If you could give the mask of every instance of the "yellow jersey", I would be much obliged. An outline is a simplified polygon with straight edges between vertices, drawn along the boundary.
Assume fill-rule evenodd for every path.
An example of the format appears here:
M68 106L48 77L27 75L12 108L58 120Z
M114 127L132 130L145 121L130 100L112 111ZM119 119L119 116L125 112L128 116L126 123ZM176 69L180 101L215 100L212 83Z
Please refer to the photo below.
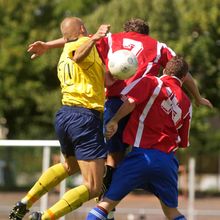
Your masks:
M75 41L69 42L65 44L64 48L62 53L57 67L58 77L60 81L62 96L62 103L63 105L83 107L100 111L104 111L104 101L105 97L104 86L104 66L100 58L95 46L94 46L89 54L82 62L76 63L71 59L73 56L73 52L86 41L90 38L87 37L81 37Z

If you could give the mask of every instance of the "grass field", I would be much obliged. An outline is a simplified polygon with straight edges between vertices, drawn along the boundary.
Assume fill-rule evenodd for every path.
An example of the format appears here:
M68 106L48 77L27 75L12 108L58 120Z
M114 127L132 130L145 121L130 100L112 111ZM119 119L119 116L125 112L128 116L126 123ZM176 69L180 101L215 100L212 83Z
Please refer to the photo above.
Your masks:
M121 202L117 209L117 213L115 216L115 220L166 220L161 211L159 201L154 196L147 194L142 195L130 194ZM195 202L195 213L194 220L220 220L220 197L206 197L204 198L197 198ZM4 220L8 219L8 214L10 210L14 203L20 199L25 193L17 192L0 192L0 220ZM84 204L82 207L66 216L66 220L84 220L88 212L91 208L95 206L95 202L93 200ZM182 212L187 216L187 208L188 206L186 198L180 197L179 200L179 207ZM49 204L53 204L60 196L52 192L49 196ZM39 203L38 201L31 211L38 210L39 208ZM28 216L23 219L28 220Z

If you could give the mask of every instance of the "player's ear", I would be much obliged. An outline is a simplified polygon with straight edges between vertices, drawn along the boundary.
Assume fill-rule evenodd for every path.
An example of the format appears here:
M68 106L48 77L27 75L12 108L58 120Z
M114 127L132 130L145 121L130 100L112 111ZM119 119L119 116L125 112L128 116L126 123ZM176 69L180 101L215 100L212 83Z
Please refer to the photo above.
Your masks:
M162 72L164 76L165 75L166 75L165 67Z
M182 82L183 84L186 78L186 75L184 76L180 79Z
M87 35L87 31L84 25L81 25L80 29L80 33L84 35Z

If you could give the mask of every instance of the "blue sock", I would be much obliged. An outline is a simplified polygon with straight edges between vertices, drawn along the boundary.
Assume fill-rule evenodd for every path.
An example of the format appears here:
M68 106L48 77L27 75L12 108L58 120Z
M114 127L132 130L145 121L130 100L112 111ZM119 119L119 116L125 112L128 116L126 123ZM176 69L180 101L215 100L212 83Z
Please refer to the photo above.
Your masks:
M97 207L95 208L93 208L89 213L87 216L86 220L106 220L107 218L107 213L106 213Z
M172 220L187 220L184 215L179 215L181 216L178 216Z

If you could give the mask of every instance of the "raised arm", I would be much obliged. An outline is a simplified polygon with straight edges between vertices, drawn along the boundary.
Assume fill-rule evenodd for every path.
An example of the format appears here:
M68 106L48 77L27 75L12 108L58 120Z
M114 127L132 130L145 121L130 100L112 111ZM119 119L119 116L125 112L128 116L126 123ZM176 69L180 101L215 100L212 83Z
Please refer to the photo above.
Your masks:
M110 139L116 132L118 128L118 122L123 118L129 114L133 111L136 105L135 101L131 98L127 98L129 99L125 100L121 107L119 109L115 114L111 120L107 123L106 127L106 131L105 135L107 139Z
M186 76L184 83L184 86L185 84L187 90L191 93L195 100L196 105L198 106L203 105L208 107L211 108L213 107L212 103L207 99L203 97L202 97L196 84L191 74L189 72Z
M109 24L104 24L100 26L95 34L87 41L83 44L76 50L72 59L76 62L81 62L90 52L93 46L95 45L96 41L105 36L109 32L110 26Z
M50 49L55 48L59 48L63 47L66 42L67 41L63 38L58 38L60 39L56 39L51 41L45 42L41 41L37 41L29 45L28 46L28 52L32 54L31 57L31 59L33 59L42 55Z

